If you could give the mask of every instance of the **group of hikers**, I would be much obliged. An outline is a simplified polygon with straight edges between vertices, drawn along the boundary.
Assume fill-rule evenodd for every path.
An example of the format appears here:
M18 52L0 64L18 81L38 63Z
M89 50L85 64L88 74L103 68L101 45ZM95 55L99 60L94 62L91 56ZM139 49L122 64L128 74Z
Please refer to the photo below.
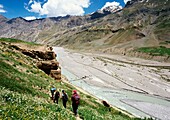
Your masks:
M74 90L73 89L71 98L72 104L72 108L75 116L77 116L78 108L80 101L80 97L76 90ZM51 97L53 101L53 102L58 104L58 101L60 97L60 92L54 87L53 87L50 89L51 93ZM66 104L68 100L68 96L66 92L63 90L62 89L61 97L63 104L63 105L66 109Z

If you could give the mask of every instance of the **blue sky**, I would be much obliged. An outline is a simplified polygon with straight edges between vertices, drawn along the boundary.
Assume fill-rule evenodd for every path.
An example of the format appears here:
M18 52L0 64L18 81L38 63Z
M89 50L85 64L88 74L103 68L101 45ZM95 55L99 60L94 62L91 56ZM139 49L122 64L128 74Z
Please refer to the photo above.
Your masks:
M91 13L100 9L104 6L111 5L120 6L124 7L125 3L129 0L0 0L0 14L8 18L12 18L21 17L29 19L39 18L46 17L53 17L69 15L82 15Z

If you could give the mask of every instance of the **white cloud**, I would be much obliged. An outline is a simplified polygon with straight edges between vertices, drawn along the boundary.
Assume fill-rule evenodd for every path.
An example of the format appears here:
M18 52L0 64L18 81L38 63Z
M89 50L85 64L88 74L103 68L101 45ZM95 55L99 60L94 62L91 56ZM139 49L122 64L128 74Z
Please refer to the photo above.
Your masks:
M24 17L24 19L29 20L35 20L37 18L34 16L27 16L29 17Z
M132 1L130 0L124 0L125 5L128 1Z
M100 9L102 10L107 7L111 6L113 10L114 9L115 9L119 7L120 8L122 8L122 6L120 6L120 3L114 1L112 2L106 2L106 4Z
M83 7L84 8L85 8L89 7L90 3L90 0L46 0L45 3L38 2L34 0L30 0L28 5L25 7L28 11L37 13L41 15L47 15L49 17L59 16L72 15L83 15L84 13Z
M7 12L7 11L3 9L3 5L0 4L0 13L4 13Z

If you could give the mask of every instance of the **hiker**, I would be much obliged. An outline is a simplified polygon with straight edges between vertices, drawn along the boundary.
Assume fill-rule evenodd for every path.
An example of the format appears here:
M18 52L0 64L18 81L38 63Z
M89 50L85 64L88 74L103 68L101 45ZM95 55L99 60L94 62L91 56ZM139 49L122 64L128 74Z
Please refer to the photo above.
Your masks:
M60 94L59 91L56 91L55 93L53 102L58 104L58 99L60 98Z
M76 90L73 90L71 99L72 103L72 108L75 115L76 116L78 111L78 107L80 102L80 97L77 92Z
M61 98L63 102L63 105L66 109L66 104L68 100L68 96L66 92L63 90L62 91L62 98Z
M56 90L56 89L53 85L50 90L51 92L51 97L52 101L54 98L54 93Z

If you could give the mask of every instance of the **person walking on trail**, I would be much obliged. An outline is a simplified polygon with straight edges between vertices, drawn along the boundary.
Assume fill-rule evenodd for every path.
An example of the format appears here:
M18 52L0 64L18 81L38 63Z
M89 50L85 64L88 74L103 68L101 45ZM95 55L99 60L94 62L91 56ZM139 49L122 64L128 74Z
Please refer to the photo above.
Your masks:
M56 89L53 85L50 90L51 92L51 99L54 100L54 93L56 90Z
M80 97L77 92L76 90L73 90L71 99L72 103L72 108L75 115L77 115L78 111L78 107L80 102Z
M68 100L68 96L66 92L63 90L62 91L62 97L63 105L66 109L66 104Z
M58 99L60 98L60 94L59 91L56 91L55 93L53 102L58 104Z

